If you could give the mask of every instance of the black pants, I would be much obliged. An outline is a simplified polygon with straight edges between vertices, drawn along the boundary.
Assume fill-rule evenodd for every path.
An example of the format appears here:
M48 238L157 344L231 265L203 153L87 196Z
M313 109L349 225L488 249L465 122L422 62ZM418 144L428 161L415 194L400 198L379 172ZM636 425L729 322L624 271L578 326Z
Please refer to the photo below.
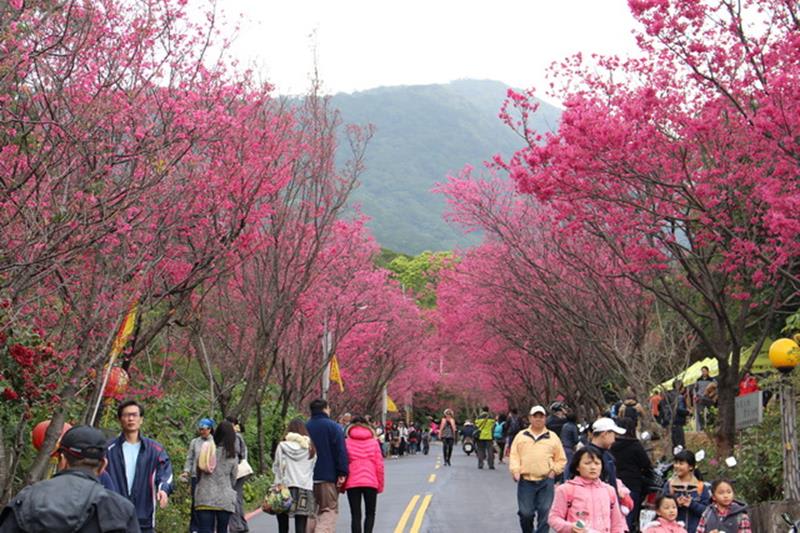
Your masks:
M282 513L276 515L278 521L279 533L289 533L289 517L288 513ZM295 533L305 533L308 517L301 515L295 515Z
M506 443L504 438L501 438L496 441L498 446L498 458L500 463L504 462L503 461L505 450Z
M361 518L361 498L363 497L365 504L365 511L363 527L363 533L372 533L374 527L378 489L365 487L349 488L347 494L351 515L351 533L362 533Z
M679 446L684 447L686 446L684 429L683 425L675 423L671 428L672 446L675 447Z
M446 464L450 464L451 457L453 452L454 440L452 437L446 437L442 439L443 444L443 448L444 460Z

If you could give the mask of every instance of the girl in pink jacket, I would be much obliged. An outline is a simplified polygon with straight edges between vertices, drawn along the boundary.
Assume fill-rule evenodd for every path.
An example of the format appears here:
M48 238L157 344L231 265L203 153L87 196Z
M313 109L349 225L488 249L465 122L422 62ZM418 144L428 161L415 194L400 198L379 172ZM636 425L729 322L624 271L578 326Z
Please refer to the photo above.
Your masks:
M649 533L688 533L683 524L677 521L678 511L677 501L675 497L671 495L660 495L655 502L657 520L646 525L643 530Z
M600 477L602 470L602 458L591 449L583 448L575 453L570 465L570 473L573 477L556 489L553 503L548 518L549 525L558 533L622 533L627 529L627 525L619 507L615 488L601 481Z
M372 533L374 525L377 499L377 495L383 491L384 485L384 471L383 458L380 445L373 430L367 424L365 419L361 417L355 417L348 428L345 441L349 462L349 473L344 486L346 491L351 513L352 531L361 531L361 499L364 499L366 511L364 516L363 533Z

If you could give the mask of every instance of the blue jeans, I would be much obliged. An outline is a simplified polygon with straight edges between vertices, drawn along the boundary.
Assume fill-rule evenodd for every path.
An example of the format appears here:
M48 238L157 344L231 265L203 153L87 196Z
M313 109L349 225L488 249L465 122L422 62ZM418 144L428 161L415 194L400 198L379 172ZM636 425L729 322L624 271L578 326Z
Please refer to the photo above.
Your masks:
M554 480L548 478L540 481L519 480L517 490L517 496L521 529L523 533L533 533L534 517L537 524L536 533L545 533L549 532L548 515L554 496Z

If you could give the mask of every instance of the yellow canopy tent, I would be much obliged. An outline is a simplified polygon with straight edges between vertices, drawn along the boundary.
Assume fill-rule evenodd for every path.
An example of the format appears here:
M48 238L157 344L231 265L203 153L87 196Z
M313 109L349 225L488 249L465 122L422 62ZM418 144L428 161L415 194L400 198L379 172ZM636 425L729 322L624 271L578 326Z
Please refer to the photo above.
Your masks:
M658 390L672 390L673 384L676 379L680 379L687 386L695 383L701 375L701 369L706 365L709 369L709 373L713 378L719 375L718 359L714 358L707 358L693 364L688 368L674 377L658 385L652 392L654 393ZM774 371L768 355L771 339L767 339L763 345L751 368L752 374L759 374ZM743 350L740 359L740 368L744 366L752 352L753 346Z

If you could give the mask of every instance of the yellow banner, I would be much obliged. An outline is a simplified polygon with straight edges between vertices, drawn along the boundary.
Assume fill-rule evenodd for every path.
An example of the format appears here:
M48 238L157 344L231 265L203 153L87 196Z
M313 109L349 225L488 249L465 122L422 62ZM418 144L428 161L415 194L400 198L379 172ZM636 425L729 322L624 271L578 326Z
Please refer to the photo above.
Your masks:
M340 392L344 392L344 388L343 381L341 375L337 358L334 354L330 362L330 381L338 383L340 390Z
M138 302L135 300L132 304L125 318L122 323L112 346L110 359L113 362L115 358L119 355L132 334L134 328L138 306Z
M390 412L398 412L398 409L394 401L387 395L387 411Z

